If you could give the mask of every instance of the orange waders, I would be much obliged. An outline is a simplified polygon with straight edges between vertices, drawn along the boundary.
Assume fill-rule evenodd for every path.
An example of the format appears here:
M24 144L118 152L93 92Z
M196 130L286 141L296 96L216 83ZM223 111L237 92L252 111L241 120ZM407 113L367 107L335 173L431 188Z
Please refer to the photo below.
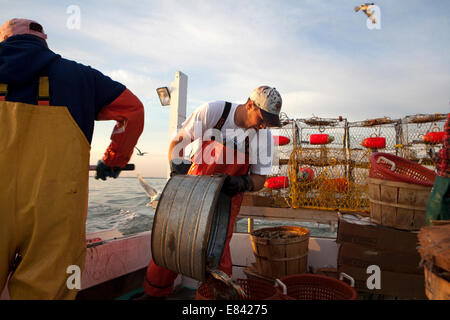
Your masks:
M194 175L227 174L233 176L239 176L248 174L249 164L249 158L247 154L245 156L245 164L238 164L238 158L236 150L225 146L224 144L213 141L205 141L202 145L202 162L194 161L187 174ZM173 285L178 274L165 268L156 265L152 259L147 269L147 273L143 283L144 290L147 295L158 297L169 295L173 290ZM239 193L232 198L229 225L225 245L219 268L230 276L232 275L232 265L230 247L230 242L233 232L235 222L239 212L243 197L243 193ZM229 113L230 104L224 111L221 118L215 128L220 129ZM234 152L234 163L226 164L226 152ZM207 160L213 164L206 164L204 159L206 155L215 157L215 161Z

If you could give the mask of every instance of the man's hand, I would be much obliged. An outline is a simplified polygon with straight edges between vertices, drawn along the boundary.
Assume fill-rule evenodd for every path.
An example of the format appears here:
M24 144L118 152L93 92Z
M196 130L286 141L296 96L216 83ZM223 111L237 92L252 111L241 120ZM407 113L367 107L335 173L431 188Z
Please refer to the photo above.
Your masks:
M171 160L170 163L170 177L172 177L176 175L184 175L188 172L190 167L192 164L193 163L188 160L184 159L177 159L175 160Z
M222 192L223 192L229 196L232 197L238 193L241 192L249 191L253 191L254 190L254 186L252 178L248 175L240 176L230 176L228 175L225 180L222 188Z
M99 160L97 164L95 180L96 179L106 180L107 177L117 178L122 170L120 168L112 167L107 166L102 160Z

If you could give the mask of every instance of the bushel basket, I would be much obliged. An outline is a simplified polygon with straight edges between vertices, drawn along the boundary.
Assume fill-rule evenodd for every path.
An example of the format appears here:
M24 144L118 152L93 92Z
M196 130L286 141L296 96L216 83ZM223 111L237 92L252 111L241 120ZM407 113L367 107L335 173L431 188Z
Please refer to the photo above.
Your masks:
M368 192L370 203L370 214L371 220L377 224L409 231L418 230L426 224L426 206L429 199L435 176L434 172L420 165L400 157L391 154L383 153L375 153L371 155L371 167L368 182Z
M307 271L307 265L309 238L309 229L296 226L281 226L279 227L263 228L253 231L250 236L253 250L256 260L255 266L259 275L269 278L274 279L292 274L303 273Z
M398 156L387 153L376 152L371 155L370 160L371 167L369 174L369 178L381 179L401 182L431 187L433 186L436 175L433 171L421 165Z

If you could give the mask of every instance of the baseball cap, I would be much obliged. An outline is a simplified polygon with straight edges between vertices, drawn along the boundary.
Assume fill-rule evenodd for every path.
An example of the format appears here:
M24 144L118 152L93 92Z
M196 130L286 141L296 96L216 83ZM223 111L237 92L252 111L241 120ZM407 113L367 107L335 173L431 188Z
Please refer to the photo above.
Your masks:
M43 27L38 23L36 21L25 19L14 18L7 21L0 27L0 42L5 40L10 37L16 35L24 34L28 34L36 36L46 41L47 36L44 32Z
M259 86L251 92L250 98L261 111L263 117L268 126L273 127L281 127L281 123L279 118L279 114L281 110L282 103L282 99L278 91L274 88L267 86Z

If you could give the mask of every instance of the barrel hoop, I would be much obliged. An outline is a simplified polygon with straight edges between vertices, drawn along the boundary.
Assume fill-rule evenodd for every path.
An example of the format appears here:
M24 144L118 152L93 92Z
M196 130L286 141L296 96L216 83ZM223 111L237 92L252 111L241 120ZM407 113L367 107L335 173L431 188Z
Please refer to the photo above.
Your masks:
M424 211L426 210L426 207L418 206L413 206L400 204L390 203L385 202L376 200L370 200L371 203L387 206L397 207L399 208L415 210Z
M309 241L309 236L302 237L295 240L291 239L289 239L289 242L284 241L284 242L279 243L275 243L273 242L278 240L273 240L265 238L257 238L253 236L252 235L253 238L252 239L254 243L262 245L288 245L300 243L307 241Z
M297 260L305 257L309 254L308 253L304 253L306 254L291 257L281 258L270 258L263 256L261 256L257 254L255 254L256 257L264 260L273 261L284 261Z

